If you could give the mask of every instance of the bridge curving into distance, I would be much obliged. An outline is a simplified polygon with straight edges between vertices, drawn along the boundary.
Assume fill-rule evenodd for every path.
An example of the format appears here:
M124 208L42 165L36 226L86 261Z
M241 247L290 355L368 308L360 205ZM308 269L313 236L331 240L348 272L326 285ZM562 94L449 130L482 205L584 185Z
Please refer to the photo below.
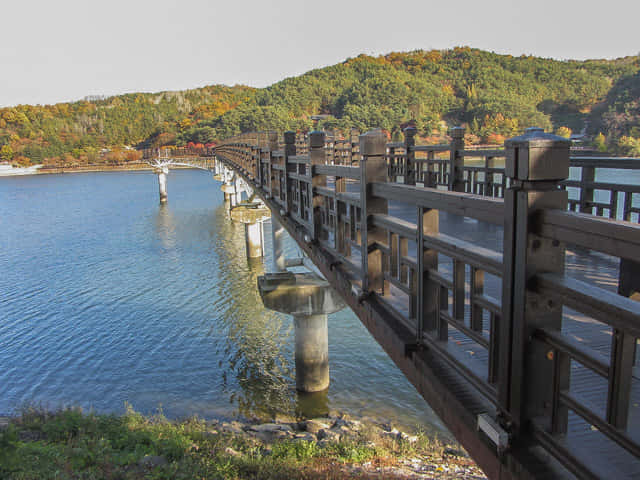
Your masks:
M328 386L328 361L325 357L326 313L347 304L490 478L640 478L640 375L635 365L637 340L640 335L640 185L598 180L601 171L614 170L640 174L640 160L571 155L568 141L534 128L506 142L502 149L474 149L464 144L464 128L452 128L450 145L415 145L415 129L407 128L404 142L389 142L380 130L341 140L316 131L304 138L292 132L246 134L200 152L174 150L172 157L198 159L199 167L214 168L230 206L261 211L254 224L271 214L275 232L284 227L323 276L313 290L292 288L298 280L285 272L265 276L259 284L266 307L292 312L296 321L296 363L298 388L311 390ZM301 263L300 258L289 261L276 254L277 271ZM247 253L261 239L247 228ZM238 194L246 190L253 201L239 205ZM579 172L580 179L569 179L570 166ZM304 311L304 298L313 297Z

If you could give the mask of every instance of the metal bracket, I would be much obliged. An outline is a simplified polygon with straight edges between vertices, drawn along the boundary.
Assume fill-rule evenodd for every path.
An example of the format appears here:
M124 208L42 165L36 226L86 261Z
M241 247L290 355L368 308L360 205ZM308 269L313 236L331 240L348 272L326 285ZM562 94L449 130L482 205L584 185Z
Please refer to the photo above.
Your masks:
M358 295L357 302L361 305L362 305L366 299L373 295L374 292L370 291L363 291Z
M416 352L420 349L420 345L416 342L414 343L409 343L405 344L404 349L404 353L405 357L409 357L412 354Z
M340 261L333 261L335 262L331 262L329 266L329 270L332 271L338 266L343 263Z
M496 446L499 454L503 453L509 448L510 437L509 433L502 428L489 414L485 413L478 415L477 426L478 430L483 432Z

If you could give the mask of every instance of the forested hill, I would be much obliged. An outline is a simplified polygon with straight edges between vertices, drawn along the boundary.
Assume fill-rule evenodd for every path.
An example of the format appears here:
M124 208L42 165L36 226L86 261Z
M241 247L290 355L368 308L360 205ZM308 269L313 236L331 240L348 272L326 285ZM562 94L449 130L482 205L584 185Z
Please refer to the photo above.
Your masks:
M180 92L165 92L154 94L132 94L46 106L20 106L0 109L0 157L15 163L66 163L106 161L116 162L137 155L124 146L181 145L190 142L206 144L245 131L271 129L307 130L313 127L312 114L327 114L318 127L338 129L383 127L396 136L400 125L413 120L426 141L440 141L449 126L466 124L470 142L498 142L533 125L566 135L586 129L598 147L640 156L640 57L627 57L614 60L560 61L527 56L516 57L463 47L441 51L418 51L373 57L362 55L336 65L311 71L300 76L286 79L266 88L212 86Z

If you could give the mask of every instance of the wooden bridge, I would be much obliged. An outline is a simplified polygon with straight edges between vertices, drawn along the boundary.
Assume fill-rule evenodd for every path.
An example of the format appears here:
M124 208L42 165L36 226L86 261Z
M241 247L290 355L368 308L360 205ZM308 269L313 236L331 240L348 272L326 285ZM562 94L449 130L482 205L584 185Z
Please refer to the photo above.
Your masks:
M464 129L453 128L450 145L416 146L414 129L408 128L403 142L389 143L380 130L344 140L313 131L306 139L287 131L281 139L274 133L244 134L197 156L205 158L212 154L251 185L273 213L490 478L640 478L640 386L635 365L636 345L640 332L640 305L632 298L640 289L639 185L598 181L595 174L609 168L640 172L640 160L570 156L569 142L536 129L506 142L504 149L474 149L464 145ZM580 173L580 179L568 180L570 166Z

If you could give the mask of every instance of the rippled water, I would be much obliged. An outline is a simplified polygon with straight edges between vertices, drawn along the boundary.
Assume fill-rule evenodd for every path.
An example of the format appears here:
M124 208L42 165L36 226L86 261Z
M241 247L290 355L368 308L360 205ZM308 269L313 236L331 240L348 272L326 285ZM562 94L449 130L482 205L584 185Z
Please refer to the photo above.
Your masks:
M219 183L202 171L180 170L169 174L169 205L158 206L157 178L151 173L93 173L0 178L0 412L11 413L25 403L41 403L48 406L77 405L105 412L121 412L126 401L142 412L154 412L160 405L167 416L178 417L197 414L205 417L304 412L311 408L327 408L392 419L402 424L441 428L440 422L349 309L329 317L331 384L327 398L299 396L295 392L292 318L264 309L256 289L256 277L271 267L271 259L248 262L244 255L243 225L233 225L223 206ZM270 243L270 225L266 224L265 239ZM295 245L289 241L289 254L296 255Z

